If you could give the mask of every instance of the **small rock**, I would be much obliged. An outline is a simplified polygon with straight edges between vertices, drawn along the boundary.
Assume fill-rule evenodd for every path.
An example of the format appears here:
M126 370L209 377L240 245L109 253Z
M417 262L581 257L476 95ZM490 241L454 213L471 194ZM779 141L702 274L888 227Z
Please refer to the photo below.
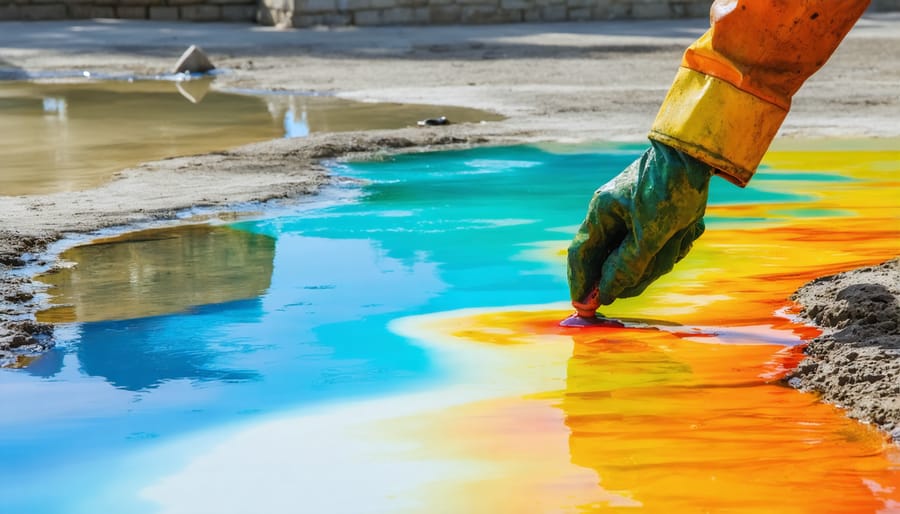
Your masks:
M172 73L205 73L215 69L215 67L204 52L197 45L191 45L182 55L177 62Z
M419 127L425 126L436 126L447 125L451 122L444 116L436 118L430 118L416 122Z

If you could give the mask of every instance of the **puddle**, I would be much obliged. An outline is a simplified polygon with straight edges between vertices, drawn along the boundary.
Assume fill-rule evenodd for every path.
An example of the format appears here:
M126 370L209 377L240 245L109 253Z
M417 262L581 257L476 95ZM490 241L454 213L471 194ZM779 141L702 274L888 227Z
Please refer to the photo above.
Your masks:
M390 162L355 163L337 171L367 180L356 201L207 229L169 232L159 256L141 255L142 241L113 241L66 256L77 263L63 282L76 286L57 300L69 320L89 311L102 321L61 323L61 345L24 369L0 371L0 401L8 408L0 424L0 492L11 512L97 512L114 503L120 512L294 512L299 510L345 512L589 512L629 508L647 512L707 510L715 512L890 512L900 506L900 452L872 428L848 419L840 410L776 382L800 357L798 345L816 332L786 319L790 293L813 277L892 258L898 238L896 191L900 151L775 151L746 191L714 179L706 233L682 263L639 298L618 302L604 313L646 321L648 328L586 331L559 328L556 321L567 314L564 249L592 191L639 155L641 145L555 148L515 147L401 156ZM108 292L120 288L138 299L142 286L167 299L121 313ZM173 272L158 285L129 283L145 263ZM222 297L208 291L191 298L183 283L198 273L201 287L225 287ZM265 277L229 289L235 270ZM242 256L233 270L226 255ZM252 240L264 248L241 250ZM155 304L176 305L160 314Z
M55 323L81 321L121 320L181 312L193 307L255 298L265 293L270 284L275 247L274 238L221 226L190 225L174 228L146 230L97 241L65 251L60 256L61 262L73 264L35 277L38 281L47 284L57 306L37 314L38 321Z
M322 96L279 94L238 94L211 90L209 80L177 81L115 81L71 83L47 83L0 81L0 158L4 170L0 178L0 195L25 195L84 189L103 183L116 172L143 162L170 157L217 151L249 143L282 137L302 137L311 133L398 128L415 125L417 120L444 115L455 122L476 122L503 119L497 115L472 109L405 104L363 103Z

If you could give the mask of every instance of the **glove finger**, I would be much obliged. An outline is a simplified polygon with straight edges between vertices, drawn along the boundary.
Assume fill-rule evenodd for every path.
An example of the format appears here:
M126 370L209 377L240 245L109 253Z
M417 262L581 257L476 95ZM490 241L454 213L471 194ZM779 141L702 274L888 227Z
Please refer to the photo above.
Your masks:
M656 248L647 248L646 244L631 231L624 239L618 247L609 256L603 264L599 282L599 296L600 304L605 305L612 303L624 290L635 287L644 275L654 256L658 252Z
M626 235L628 229L621 214L622 209L614 197L601 189L594 196L589 206L588 213L568 249L568 280L572 302L584 303L597 288L604 262L613 250L619 246Z
M634 286L624 288L619 295L620 298L639 296L652 283L673 269L674 265L685 257L690 250L694 242L705 231L705 224L701 218L691 225L675 234L652 259L641 279Z

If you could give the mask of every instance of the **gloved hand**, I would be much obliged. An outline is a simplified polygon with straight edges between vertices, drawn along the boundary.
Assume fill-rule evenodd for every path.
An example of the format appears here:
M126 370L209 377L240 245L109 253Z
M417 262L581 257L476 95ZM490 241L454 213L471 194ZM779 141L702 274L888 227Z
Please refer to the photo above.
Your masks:
M580 316L592 317L599 306L612 303L615 299L639 295L651 283L667 272L688 253L693 243L704 231L703 217L707 201L709 182L713 171L710 166L659 142L651 141L651 147L637 160L616 177L596 191L590 203L587 215L568 250L568 277L572 302Z

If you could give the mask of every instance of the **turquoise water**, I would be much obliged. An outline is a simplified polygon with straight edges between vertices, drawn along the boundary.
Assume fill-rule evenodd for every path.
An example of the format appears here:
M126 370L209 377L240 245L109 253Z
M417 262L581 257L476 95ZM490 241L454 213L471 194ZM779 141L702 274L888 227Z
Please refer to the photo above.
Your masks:
M343 201L324 204L319 208L233 224L230 228L268 235L276 239L271 285L266 293L254 299L198 307L186 313L121 321L72 324L62 327L60 346L25 369L0 371L0 403L5 407L0 422L0 513L40 513L88 512L87 506L113 474L139 475L146 470L120 469L127 455L150 450L157 444L213 426L241 425L282 411L328 402L424 388L450 379L453 372L431 358L425 350L387 330L386 325L394 318L460 308L553 302L567 299L563 265L548 265L547 241L562 247L580 220L593 190L639 156L642 144L615 147L575 148L559 154L533 147L494 148L402 156L390 161L335 166L336 172L369 181L337 192ZM763 202L805 199L777 192L776 181L786 177L762 172L746 191L715 178L710 197L712 203ZM144 511L137 503L114 512Z

